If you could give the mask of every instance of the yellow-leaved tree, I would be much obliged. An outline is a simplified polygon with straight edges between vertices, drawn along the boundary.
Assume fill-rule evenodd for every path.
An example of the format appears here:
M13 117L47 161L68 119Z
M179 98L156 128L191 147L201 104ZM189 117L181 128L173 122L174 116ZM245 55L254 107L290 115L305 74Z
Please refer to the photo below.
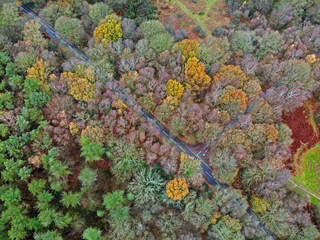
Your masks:
M182 55L186 57L187 59L193 57L198 57L197 50L199 44L197 40L194 40L186 39L178 43L178 46L180 50L182 53Z
M48 63L43 61L42 59L41 59L37 61L31 68L27 69L27 74L26 78L31 78L31 79L39 81L41 85L43 85L49 83L49 79L52 68L50 68Z
M223 95L220 103L225 105L229 106L233 103L231 102L235 102L239 103L240 107L240 111L243 112L246 110L248 98L245 92L241 89L237 89L235 90L230 92ZM228 110L228 107L227 108Z
M204 63L198 61L200 60L194 57L191 57L191 59L190 57L185 65L185 74L187 78L186 87L190 89L192 91L198 93L203 90L205 90L209 87L211 83L211 79L205 72L205 67Z
M261 198L254 196L251 201L253 208L254 211L258 213L263 213L267 210L270 205L271 204L267 201Z
M176 178L172 180L168 182L168 183L166 186L166 192L168 197L171 198L176 201L182 199L182 197L186 196L189 192L188 183L187 185L186 180L185 178L181 179L180 178L178 179Z
M65 80L68 86L69 91L67 92L71 95L77 100L79 100L87 102L91 99L94 99L95 83L94 67L89 67L87 68L83 66L78 66L78 68L76 72L75 73L71 72L65 72L61 74L61 78Z
M100 43L105 47L107 48L110 41L114 42L118 40L118 39L122 37L121 18L113 14L105 17L105 19L101 20L98 27L94 30L95 43L97 44Z
M240 80L239 85L242 87L244 83L247 78L246 74L243 72L239 65L224 65L220 67L219 71L215 74L214 79L214 84L223 79L227 79L233 82L237 80Z
M182 84L175 80L170 79L167 83L166 88L167 96L174 96L178 98L179 100L182 95L183 95L184 89L184 88Z

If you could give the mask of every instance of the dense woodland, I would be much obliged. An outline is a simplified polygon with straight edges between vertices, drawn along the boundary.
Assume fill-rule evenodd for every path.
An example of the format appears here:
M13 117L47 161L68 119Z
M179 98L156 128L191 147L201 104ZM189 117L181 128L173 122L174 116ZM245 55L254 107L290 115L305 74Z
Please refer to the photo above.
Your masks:
M0 239L30 239L43 240L78 239L95 240L99 239L126 240L144 239L183 240L214 239L222 240L253 239L272 239L252 223L245 211L249 207L258 215L262 223L280 239L301 240L319 239L320 210L286 187L292 175L290 162L292 141L290 128L282 122L282 116L303 105L307 99L318 97L320 84L320 62L317 57L320 49L320 3L314 0L225 0L226 12L231 18L230 24L212 29L212 36L205 36L200 26L193 28L200 38L190 40L186 31L158 20L158 10L150 0L60 0L56 1L36 0L9 1L3 0L0 7ZM207 163L212 167L213 175L219 182L230 185L227 191L238 197L242 207L230 200L224 191L207 183L203 177L200 162L170 146L127 105L108 89L104 81L106 75L115 80L177 136L190 145L211 142L211 149ZM25 4L66 38L76 44L103 72L78 59L40 30L39 23L20 13L20 4Z

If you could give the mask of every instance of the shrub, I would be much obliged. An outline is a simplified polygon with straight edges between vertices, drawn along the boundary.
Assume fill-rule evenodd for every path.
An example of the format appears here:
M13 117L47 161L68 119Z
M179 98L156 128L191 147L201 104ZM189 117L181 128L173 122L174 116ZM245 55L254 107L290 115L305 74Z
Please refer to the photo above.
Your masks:
M154 20L151 20L143 22L140 26L141 33L144 38L151 38L161 33L165 33L165 30L163 26L160 21Z
M94 4L89 6L89 15L95 25L99 23L100 20L105 18L108 15L112 13L112 9L107 5L101 2L98 2Z
M180 83L175 80L170 79L167 83L166 90L168 96L174 96L178 98L179 100L181 96L182 96L184 91L184 87Z
M170 181L169 181L166 187L166 192L168 197L171 198L176 201L179 200L180 200L189 193L189 189L185 178L181 179L176 179L176 178Z
M134 40L138 39L139 35L136 24L135 24L133 20L131 19L124 18L122 21L121 28L122 26L123 38L126 39L130 39Z
M206 89L210 86L211 80L209 76L205 73L205 65L196 58L194 57L188 59L187 63L185 65L185 74L187 78L186 87L193 91L198 92L199 92Z
M121 39L122 35L121 21L117 21L116 19L110 19L106 21L108 22L102 24L95 29L94 34L96 44L101 43L106 49L108 46L109 41L116 42L120 37ZM108 17L107 15L106 19Z
M256 55L260 60L264 58L268 55L275 55L275 56L284 49L285 40L284 39L282 35L277 31L270 31L266 33L259 39L259 47L256 53Z
M173 45L173 38L169 33L165 32L156 35L151 38L150 39L150 46L155 52L160 53L171 48Z
M74 42L76 44L80 44L81 40L83 39L85 34L84 29L81 22L77 19L71 18L64 16L62 16L57 19L57 20L54 27L60 33L69 40Z
M87 166L85 166L81 171L81 172L78 177L78 178L82 184L83 187L88 187L92 186L92 185L97 179L97 170L92 169Z
M199 33L202 29L202 27L198 24L196 25L195 26L193 29L194 32Z
M231 46L234 51L240 51L245 54L249 54L254 52L256 48L254 45L254 41L256 40L255 32L251 31L237 31L232 35L231 40Z

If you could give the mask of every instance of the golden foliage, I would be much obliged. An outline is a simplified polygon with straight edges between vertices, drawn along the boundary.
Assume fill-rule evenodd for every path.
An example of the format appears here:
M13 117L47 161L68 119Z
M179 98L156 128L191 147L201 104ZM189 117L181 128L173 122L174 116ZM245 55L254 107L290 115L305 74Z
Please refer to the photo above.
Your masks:
M316 62L317 61L316 56L315 54L309 54L311 55L307 55L306 58L307 63L312 64Z
M273 126L275 125L267 124L265 127L265 129L267 136L268 139L272 140L272 142L275 142L278 137L278 130Z
M178 43L178 46L184 57L185 56L187 59L193 57L197 57L197 53L196 51L199 44L197 40L194 40L186 39Z
M247 78L246 74L243 72L239 65L223 65L215 75L214 78L214 83L216 83L219 81L221 81L223 76L229 79L239 78L240 80L240 86L243 86L244 83Z
M42 163L39 155L33 155L35 156L30 156L32 157L28 158L28 163L34 166L35 168L39 168L40 167Z
M246 93L241 89L237 89L237 90L224 94L221 99L221 104L231 101L238 101L240 104L241 111L244 112L246 110L248 98Z
M166 192L168 197L171 198L176 201L179 200L180 200L189 193L188 185L185 178L181 179L176 179L176 178L170 181L169 182L166 187Z
M185 65L185 74L187 78L186 87L193 91L198 92L199 92L206 89L210 86L211 80L211 79L205 72L205 65L196 58L195 57L190 57Z
M94 95L95 87L94 83L95 79L94 74L94 68L92 67L85 68L84 66L78 66L76 73L69 72L65 72L61 74L61 76L66 82L68 86L69 90L69 94L73 96L76 100L79 100L87 102L92 99L94 99Z
M109 41L113 41L113 42L117 41L117 39L122 37L122 34L121 21L112 17L108 16L100 22L101 24L94 31L94 35L96 44L101 43L103 46L107 48L108 46Z
M77 126L74 122L70 122L69 127L70 132L73 136L77 134L79 132L79 128Z
M166 87L166 91L168 96L174 96L178 98L179 100L182 95L183 95L184 89L183 85L178 82L178 81L170 79L167 83Z
M177 97L173 96L167 96L166 99L163 100L163 103L167 104L170 108L172 111L178 107L180 103L180 101Z
M97 142L106 143L107 139L108 139L107 135L108 135L104 129L102 127L98 126L94 126L88 125L86 128L81 131L81 136L85 135L89 137L91 142Z
M253 208L254 211L258 213L263 213L267 210L270 205L269 202L261 198L257 197L253 197L251 201Z
M221 213L219 212L214 212L212 218L210 219L210 223L213 224L215 224L220 217L221 217Z
M40 81L40 84L43 85L49 83L50 75L52 69L49 67L47 62L45 62L41 59L40 59L30 68L27 69L27 74L26 78L29 78L35 80Z

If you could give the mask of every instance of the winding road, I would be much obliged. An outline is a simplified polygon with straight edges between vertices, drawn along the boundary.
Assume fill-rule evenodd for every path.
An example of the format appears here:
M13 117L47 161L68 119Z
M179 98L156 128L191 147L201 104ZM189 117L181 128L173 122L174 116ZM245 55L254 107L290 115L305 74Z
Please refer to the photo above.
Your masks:
M206 146L197 153L196 153L167 129L163 124L141 105L137 101L132 95L121 88L117 81L111 80L105 73L105 83L109 89L115 93L125 103L139 114L149 125L158 130L162 138L166 140L169 144L173 146L180 152L184 152L189 155L200 161L204 177L210 184L214 185L223 190L224 194L228 195L230 201L234 202L238 207L245 211L247 219L252 222L255 228L259 228L264 234L264 236L274 239L278 239L259 219L255 213L250 209L243 209L242 204L242 200L236 197L230 189L228 185L220 183L213 177L211 168L204 161L205 156L207 156L209 147L212 143L216 142L225 131L236 123L239 117L237 117L229 122L222 130L215 139L206 144ZM47 35L58 43L63 47L67 49L75 56L85 62L89 65L94 66L97 71L104 72L92 61L71 42L66 39L60 34L50 25L27 7L23 5L19 8L22 13L26 14L31 18L39 22L42 31L44 31ZM246 113L250 111L253 105L257 102L255 101L248 105Z

